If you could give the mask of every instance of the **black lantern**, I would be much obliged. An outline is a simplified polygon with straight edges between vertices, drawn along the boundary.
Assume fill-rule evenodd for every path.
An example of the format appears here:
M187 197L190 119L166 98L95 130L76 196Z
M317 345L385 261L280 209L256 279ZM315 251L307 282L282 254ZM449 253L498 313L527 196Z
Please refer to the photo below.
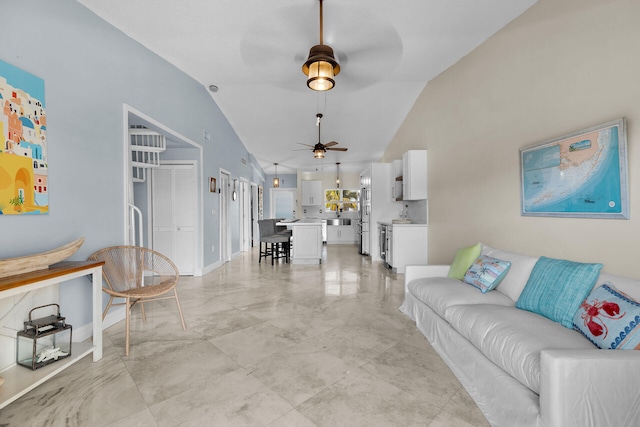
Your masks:
M57 304L50 304L33 308L29 313L29 320L24 322L24 330L17 332L17 339L16 362L20 365L35 370L71 355L72 337L72 326L65 323L65 317L60 316L60 306ZM57 314L37 319L32 319L32 313L37 310L53 306L57 307ZM68 330L68 341L64 333Z

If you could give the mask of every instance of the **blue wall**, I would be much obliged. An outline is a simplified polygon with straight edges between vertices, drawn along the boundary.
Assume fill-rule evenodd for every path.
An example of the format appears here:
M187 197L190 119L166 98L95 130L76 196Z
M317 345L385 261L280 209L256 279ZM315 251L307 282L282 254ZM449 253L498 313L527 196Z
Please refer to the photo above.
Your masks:
M50 249L82 236L86 238L85 244L71 259L80 260L101 247L124 243L124 199L125 173L123 163L123 105L127 104L189 139L201 144L203 129L210 131L211 142L203 143L203 180L218 175L220 166L230 171L233 177L243 177L262 185L261 171L205 88L199 83L102 20L74 0L38 0L20 1L0 0L4 24L0 25L0 59L44 79L47 111L47 137L49 161L50 214L38 216L6 216L0 219L0 258L19 256ZM86 279L60 286L61 302L69 322L79 326L90 322L90 288ZM219 247L219 218L210 216L212 208L219 212L219 196L208 193L208 181L200 185L207 191L203 198L203 248ZM220 260L219 253L204 250L204 268ZM239 251L238 226L232 224L232 251ZM231 203L230 218L239 218L239 203ZM240 158L248 159L247 165L241 164Z

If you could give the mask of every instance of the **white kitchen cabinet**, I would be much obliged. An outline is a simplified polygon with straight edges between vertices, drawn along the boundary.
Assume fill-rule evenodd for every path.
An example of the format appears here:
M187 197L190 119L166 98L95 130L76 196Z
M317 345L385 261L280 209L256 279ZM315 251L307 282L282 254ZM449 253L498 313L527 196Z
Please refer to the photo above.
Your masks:
M404 273L406 265L424 265L428 264L428 254L427 250L428 228L427 224L393 224L387 227L387 240L386 257L385 261L395 273Z
M403 200L427 200L427 150L408 150L403 156Z
M355 244L355 232L353 226L349 225L327 225L327 244Z
M390 162L390 177L391 199L393 201L403 201L403 159L398 159Z
M285 226L292 231L293 244L291 255L291 264L317 264L322 262L322 256L323 240L322 235L323 223L321 220L309 219L302 219L302 220L278 222L276 226Z
M322 189L322 181L301 181L302 193L302 206L318 206L323 205L324 199Z

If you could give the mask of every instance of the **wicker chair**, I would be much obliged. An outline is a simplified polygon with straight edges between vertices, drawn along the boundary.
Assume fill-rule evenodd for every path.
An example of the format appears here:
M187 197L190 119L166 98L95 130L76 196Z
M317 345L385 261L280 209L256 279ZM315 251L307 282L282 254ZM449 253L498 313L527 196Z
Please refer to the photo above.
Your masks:
M126 326L125 355L129 356L130 336L130 313L133 305L140 303L143 321L146 321L143 302L174 298L178 307L183 330L187 330L177 293L176 286L179 280L179 272L174 263L164 255L147 248L132 246L115 246L99 250L90 256L88 260L104 261L103 274L106 284L102 290L110 296L109 301L103 312L103 320L111 307L119 305L126 305ZM114 298L125 298L125 303L113 303ZM172 291L174 295L164 295Z

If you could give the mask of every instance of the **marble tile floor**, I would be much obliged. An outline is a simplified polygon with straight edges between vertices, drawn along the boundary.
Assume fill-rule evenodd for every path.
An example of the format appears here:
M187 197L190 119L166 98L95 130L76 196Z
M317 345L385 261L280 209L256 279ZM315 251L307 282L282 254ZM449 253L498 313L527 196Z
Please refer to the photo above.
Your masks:
M204 277L182 277L178 290L188 330L182 331L173 300L146 304L147 320L144 324L136 307L132 316L131 353L124 357L124 321L104 331L104 359L94 364L88 356L0 411L0 426L296 426L398 426L463 427L488 425L478 408L410 320L397 310L403 299L403 275L392 274L380 264L358 254L355 245L331 245L324 248L322 265L258 264L257 247Z

